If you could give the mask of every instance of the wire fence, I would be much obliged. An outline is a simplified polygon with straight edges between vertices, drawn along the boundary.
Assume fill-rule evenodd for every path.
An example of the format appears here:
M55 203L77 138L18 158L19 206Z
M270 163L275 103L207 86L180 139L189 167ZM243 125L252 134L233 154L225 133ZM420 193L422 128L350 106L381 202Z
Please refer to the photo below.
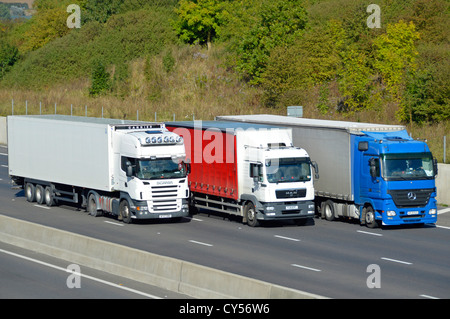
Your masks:
M104 107L101 107L101 114L98 113L98 110L94 111L89 110L88 106L86 105L80 107L74 106L72 103L69 110L67 106L58 106L57 102L49 106L44 107L42 102L39 102L39 110L37 110L37 106L29 108L28 101L25 101L25 104L19 104L19 107L15 102L13 98L11 101L11 115L49 115L54 114L76 116L94 117L98 117L105 118L105 111ZM126 116L124 119L133 120L140 121L139 113L139 109L137 109L135 117ZM157 112L154 112L154 122L163 121L163 119L159 118ZM184 120L189 119L195 120L195 114L193 113L183 118ZM174 112L169 120L176 121L176 115ZM168 120L167 115L164 116L164 120ZM148 115L145 117L148 118Z

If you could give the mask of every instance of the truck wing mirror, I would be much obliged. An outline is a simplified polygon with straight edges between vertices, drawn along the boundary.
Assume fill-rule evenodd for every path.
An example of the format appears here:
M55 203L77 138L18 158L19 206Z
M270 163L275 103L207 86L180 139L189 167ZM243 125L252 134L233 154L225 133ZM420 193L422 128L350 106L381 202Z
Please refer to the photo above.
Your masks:
M369 147L368 146L368 141L361 141L363 142L359 142L358 145L358 150L361 151L367 151Z
M250 177L252 177L256 183L259 179L259 178L261 170L261 166L262 165L258 164L251 163L250 166Z
M133 175L133 169L132 165L130 161L127 161L126 164L126 176L128 177L132 177Z
M433 158L433 165L435 177L438 175L438 162L436 158Z
M319 167L317 162L313 161L311 163L314 169L315 173L315 179L319 179Z
M377 176L377 160L375 158L371 158L369 161L370 167L370 174L372 178L376 178Z

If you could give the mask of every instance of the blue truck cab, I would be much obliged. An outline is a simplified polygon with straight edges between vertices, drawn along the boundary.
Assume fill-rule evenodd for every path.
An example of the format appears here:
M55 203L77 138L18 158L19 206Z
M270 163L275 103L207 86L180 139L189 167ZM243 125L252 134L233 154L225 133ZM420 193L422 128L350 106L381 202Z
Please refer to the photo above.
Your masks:
M435 178L437 174L437 163L425 142L412 139L405 130L391 132L363 132L365 135L352 135L354 141L354 175L354 199L360 210L361 223L373 228L379 223L386 225L399 225L419 223L437 223L437 211Z

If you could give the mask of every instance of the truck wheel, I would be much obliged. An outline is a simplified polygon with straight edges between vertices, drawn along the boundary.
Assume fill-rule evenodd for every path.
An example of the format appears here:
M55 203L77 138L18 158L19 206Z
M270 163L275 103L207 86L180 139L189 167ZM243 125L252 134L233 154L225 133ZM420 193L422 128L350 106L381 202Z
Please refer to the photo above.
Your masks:
M41 185L37 185L35 190L36 202L41 205L45 202L45 191L43 186Z
M259 225L259 222L256 217L256 210L254 205L252 202L248 202L245 206L244 211L245 217L248 225L252 227L255 227Z
M334 205L332 201L328 200L322 204L322 213L326 220L330 221L334 221L336 219L335 216Z
M44 192L44 197L46 205L50 207L54 205L55 203L53 194L52 189L50 186L46 186Z
M375 214L374 209L370 206L363 208L363 217L365 221L366 226L370 228L376 228L378 225L378 223L376 219L375 218Z
M35 200L35 186L31 183L26 183L25 188L25 192L26 200L29 202L34 202Z
M131 213L129 205L127 200L122 200L122 201L119 206L119 220L121 219L124 223L129 224L131 221Z
M87 209L90 216L96 217L101 216L101 213L102 212L98 211L97 206L96 196L94 194L90 194L88 198L88 202Z

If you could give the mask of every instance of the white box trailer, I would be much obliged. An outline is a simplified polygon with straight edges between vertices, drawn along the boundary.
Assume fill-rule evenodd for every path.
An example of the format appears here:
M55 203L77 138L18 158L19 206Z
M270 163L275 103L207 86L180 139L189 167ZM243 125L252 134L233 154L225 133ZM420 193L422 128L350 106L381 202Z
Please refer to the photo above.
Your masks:
M187 167L184 163L185 153L183 138L168 131L163 123L156 123L55 115L42 116L11 116L7 117L8 131L8 160L9 174L16 184L23 186L28 201L36 201L50 206L60 201L65 201L78 203L87 208L92 215L98 215L104 212L111 213L128 223L134 218L167 218L187 216L188 208Z

